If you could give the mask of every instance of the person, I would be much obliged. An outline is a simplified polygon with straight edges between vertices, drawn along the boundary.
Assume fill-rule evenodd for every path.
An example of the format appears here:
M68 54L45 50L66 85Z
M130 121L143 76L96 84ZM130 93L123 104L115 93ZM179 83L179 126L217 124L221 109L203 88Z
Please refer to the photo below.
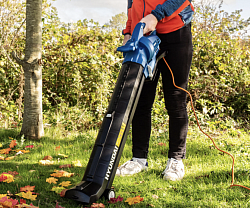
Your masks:
M157 70L155 78L152 82L145 82L137 106L132 122L132 148L133 158L117 168L116 175L123 176L128 175L132 175L147 169L148 165L147 159L151 129L151 113L156 91L156 87L161 73L162 79L165 104L169 117L169 145L168 158L166 168L163 173L163 180L179 180L183 178L185 172L182 160L185 158L186 150L186 140L188 128L188 118L186 106L186 92L174 87L172 78L170 72L162 58L157 65ZM123 30L124 39L123 44L125 44L131 37L133 30L138 22L142 22L146 23L143 33L146 34L152 31L156 30L157 36L161 39L159 56L166 51L165 58L173 72L176 85L185 89L187 89L189 73L191 65L193 48L192 45L191 22L194 10L190 0L128 0L128 19L126 25L126 29Z

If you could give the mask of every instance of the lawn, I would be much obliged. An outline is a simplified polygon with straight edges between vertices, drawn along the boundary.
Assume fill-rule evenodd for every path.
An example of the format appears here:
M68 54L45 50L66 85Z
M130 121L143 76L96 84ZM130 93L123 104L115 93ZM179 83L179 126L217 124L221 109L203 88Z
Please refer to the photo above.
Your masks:
M232 159L227 155L220 152L212 146L212 142L195 127L190 127L188 134L187 145L187 155L184 161L186 174L183 180L175 182L169 181L163 181L161 174L165 167L167 158L168 144L168 136L166 132L160 134L153 132L150 144L149 156L148 160L149 164L149 170L130 177L115 177L113 184L117 196L123 197L123 201L115 204L110 204L102 198L96 203L102 203L107 207L218 207L250 207L250 191L240 187L230 187L232 179L231 175ZM90 130L84 133L71 133L62 131L58 128L49 128L45 130L45 135L40 141L30 141L19 138L17 130L8 130L0 129L0 151L9 148L11 141L15 140L16 143L9 154L0 154L6 160L0 160L1 168L1 173L10 171L17 174L12 182L0 182L0 194L8 194L11 198L16 200L25 199L27 204L31 203L35 206L41 208L54 208L58 202L61 207L70 208L90 207L92 205L82 205L68 199L62 197L58 194L63 188L52 188L55 187L61 187L63 182L70 181L69 189L81 181L98 132L95 130ZM250 187L250 166L249 162L250 158L250 135L241 131L234 135L228 131L216 131L214 130L210 132L219 148L230 152L235 158L235 183ZM45 182L56 171L63 170L58 166L67 164L71 164L71 167L62 168L68 173L74 173L73 177L56 177L55 183ZM124 163L131 158L131 137L129 134L121 159L120 164ZM37 195L34 201L28 198L23 198L20 189L28 186L35 186L32 195ZM137 196L144 198L141 202L134 205L130 205L124 200ZM50 165L42 165L39 161L43 160L45 156L51 156L50 160L54 163ZM28 152L14 156L19 150L30 150Z

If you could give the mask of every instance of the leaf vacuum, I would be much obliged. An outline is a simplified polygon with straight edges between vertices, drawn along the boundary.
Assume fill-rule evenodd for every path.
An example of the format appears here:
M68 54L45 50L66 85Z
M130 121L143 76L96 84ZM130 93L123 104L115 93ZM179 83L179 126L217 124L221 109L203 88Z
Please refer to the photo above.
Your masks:
M117 50L123 52L124 56L124 60L115 87L96 140L87 166L82 181L74 187L65 192L65 197L85 204L96 202L102 195L108 199L115 197L115 193L112 187L112 185L123 149L125 144L130 125L136 108L144 82L153 79L157 62L161 58L155 59L159 49L160 40L155 31L148 36L143 36L143 28L145 27L145 23L138 23L135 28L131 38L124 46L118 47Z

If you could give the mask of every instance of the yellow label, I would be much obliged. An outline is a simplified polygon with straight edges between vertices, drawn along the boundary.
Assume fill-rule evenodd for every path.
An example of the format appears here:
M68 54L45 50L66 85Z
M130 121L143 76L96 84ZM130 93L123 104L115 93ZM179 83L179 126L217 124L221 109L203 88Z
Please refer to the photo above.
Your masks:
M122 123L119 134L117 139L116 146L118 146L119 147L124 133L126 125L125 123Z

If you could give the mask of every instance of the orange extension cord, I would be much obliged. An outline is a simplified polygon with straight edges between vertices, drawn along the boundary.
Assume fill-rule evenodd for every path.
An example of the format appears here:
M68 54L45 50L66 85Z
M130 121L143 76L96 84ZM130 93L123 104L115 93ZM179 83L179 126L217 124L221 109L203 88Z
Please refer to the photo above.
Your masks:
M229 155L229 157L230 155L233 161L232 164L232 181L230 187L237 186L250 190L250 188L246 187L242 185L240 185L234 184L234 166L235 160L232 154L229 153L225 151L218 148L215 143L213 139L201 129L197 116L195 112L194 105L193 107L193 102L191 94L186 90L180 87L176 86L174 79L174 76L172 71L169 65L163 56L163 59L167 66L172 76L173 84L175 87L184 91L189 95L191 102L192 109L194 113L197 123L198 127L199 127L200 131L208 137L209 137L216 149L224 153Z

